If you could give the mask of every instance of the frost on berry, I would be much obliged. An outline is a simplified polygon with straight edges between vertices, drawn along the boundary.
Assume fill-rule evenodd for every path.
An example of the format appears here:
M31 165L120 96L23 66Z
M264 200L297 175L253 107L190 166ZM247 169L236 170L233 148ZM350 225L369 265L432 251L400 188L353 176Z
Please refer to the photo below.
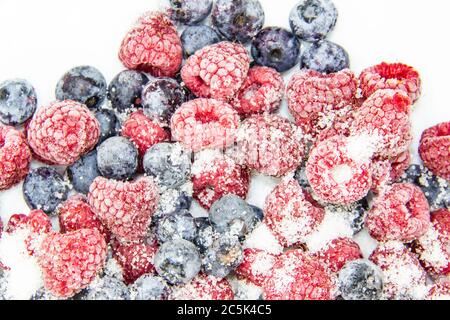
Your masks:
M240 121L238 114L231 106L226 103L212 99L196 99L183 104L176 112L171 119L171 127L173 139L182 143L184 147L195 152L209 148L216 148L223 149L234 143L236 134Z
M375 158L372 164L372 181L373 179L372 191L377 194L379 194L386 190L389 186L391 184L401 178L408 168L410 164L411 160L411 154L409 150L404 152L393 158Z
M188 283L180 286L174 287L170 297L171 300L234 300L234 295L232 289L227 279L221 279L201 273L191 281Z
M443 300L448 301L450 298L450 282L447 278L443 280L439 281L432 286L429 290L429 291L426 297L427 300Z
M318 252L314 256L320 261L327 266L330 271L336 273L340 271L344 266L347 262L363 258L361 250L358 244L350 238L338 238L329 242Z
M450 122L443 122L424 131L420 141L419 152L425 166L429 169L436 175L450 181Z
M181 41L173 24L167 16L158 12L150 12L145 14L138 20L136 24L126 35L122 42L119 53L119 58L126 68L136 70L147 72L156 77L173 77L179 71L182 61L182 50Z
M430 210L428 202L425 196L419 187L411 184L394 184L384 193L377 198L371 209L368 213L365 224L372 237L380 241L387 241L392 240L394 241L409 242L419 238L426 233L430 225Z
M238 276L244 278L258 286L262 286L264 282L269 276L274 265L277 259L276 255L269 253L263 250L255 249L245 249L243 254L244 258L240 266L235 271Z
M250 66L250 59L246 49L240 44L228 42L220 42L220 43L208 46L198 51L187 60L181 71L182 78L186 86L198 97L225 100L229 99L235 96L244 83Z

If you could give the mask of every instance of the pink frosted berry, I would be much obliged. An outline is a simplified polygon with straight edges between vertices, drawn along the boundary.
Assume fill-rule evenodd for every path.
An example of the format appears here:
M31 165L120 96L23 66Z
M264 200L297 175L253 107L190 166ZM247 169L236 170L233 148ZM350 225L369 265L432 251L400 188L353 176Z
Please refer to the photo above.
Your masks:
M428 129L423 132L420 143L419 152L422 159L426 167L430 169L434 174L450 181L450 122L444 122Z

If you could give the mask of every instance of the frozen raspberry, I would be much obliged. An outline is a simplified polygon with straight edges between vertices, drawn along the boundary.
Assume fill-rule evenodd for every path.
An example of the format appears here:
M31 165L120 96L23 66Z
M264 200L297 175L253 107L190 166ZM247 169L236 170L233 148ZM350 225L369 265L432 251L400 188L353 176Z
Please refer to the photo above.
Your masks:
M446 122L437 125L424 131L421 138L419 150L420 155L426 167L432 171L436 175L450 181L450 122Z
M204 208L209 209L213 203L227 194L234 194L244 199L246 198L249 188L250 174L247 168L236 163L233 159L217 150L205 150L196 155L192 170L192 178L194 193L194 197Z
M381 244L370 256L370 260L380 267L383 273L384 283L383 291L384 295L387 299L403 300L408 299L420 299L423 290L426 286L426 280L427 274L420 264L419 259L401 243L391 242L385 244Z
M244 278L248 280L257 286L262 286L264 282L269 276L274 265L277 259L277 256L262 250L258 249L245 249L243 254L244 258L240 266L235 271L237 275Z
M328 243L318 252L314 254L316 258L327 266L330 271L334 273L338 273L344 266L347 262L363 258L361 250L359 246L356 242L349 238L338 238L333 240Z
M129 138L133 142L137 145L140 155L143 156L149 148L158 143L165 141L169 139L168 133L160 126L145 115L142 110L139 110L130 115L130 116L124 123L122 129L122 136Z
M159 12L151 12L144 15L138 20L136 24L127 34L122 42L119 53L119 58L126 68L136 70L147 72L156 77L163 77L161 76L173 77L179 71L182 61L182 52L181 41L173 24L166 15Z
M425 235L418 239L416 243L416 250L422 263L427 270L434 274L443 275L448 275L450 272L450 249L449 245L450 239L450 211L447 209L441 209L431 214L431 221L432 225L428 230Z
M300 250L293 250L285 253L279 257L273 268L270 276L264 284L264 298L267 300L330 300L334 298L332 293L334 285L330 276L323 265L318 261L313 259Z
M45 289L49 291L54 295L60 297L67 298L72 296L88 286L102 269L104 265L106 257L106 243L104 238L97 229L84 229L64 234L54 233L49 235L43 240L38 257L38 261L43 273Z
M380 64L366 69L361 74L359 78L362 91L364 97L367 98L380 89L389 89L400 90L406 93L414 104L419 98L421 94L421 80L418 72L413 68L404 64L398 63L389 64L384 62Z
M109 232L92 210L87 202L85 197L80 195L76 195L71 197L63 203L61 205L58 209L59 222L61 233L65 233L74 231L82 229L92 229L94 228L100 231L107 241L109 243Z
M426 298L428 299L426 300L447 300L447 302L450 298L450 281L446 280L442 280L431 287Z
M91 185L88 197L88 202L94 212L108 229L121 240L128 241L136 241L142 239L146 234L151 221L151 218L157 206L159 196L157 187L151 178L143 178L134 182L124 182L106 179L102 177L97 177Z
M28 173L31 160L31 153L24 136L22 133L12 127L6 126L0 126L0 190L4 190L8 189L26 177Z
M409 118L411 101L404 92L387 89L378 91L368 98L356 112L354 120L350 131L352 135L367 135L371 138L377 140L377 147L376 154L380 156L389 158L394 157L408 150L412 141L411 126Z
M49 233L52 229L52 224L50 219L43 211L39 210L33 210L27 215L22 214L18 214L12 215L8 221L6 228L6 232L11 234L20 229L27 229L30 233L26 241L29 252L33 255L33 252L36 248L36 243L33 242L40 239L36 239L41 235Z
M250 64L250 60L247 51L242 45L229 42L221 42L219 43L205 47L198 51L187 60L181 71L181 75L185 84L196 96L204 98L211 98L225 100L234 97L242 86L247 76Z
M354 114L353 110L357 109L355 105L350 105L340 108L337 113L333 114L331 118L324 118L322 123L324 128L320 130L314 142L313 147L317 146L317 144L321 142L337 136L346 137L350 137L350 131L351 125L354 120Z
M417 239L426 233L430 223L430 209L426 198L420 188L412 184L401 183L392 185L386 192L378 197L367 215L365 224L372 237L380 241L387 241L391 240L395 241L408 242Z
M201 273L191 281L187 284L176 287L175 286L172 293L170 296L170 300L234 300L234 295L231 286L227 279L220 279Z
M324 201L335 204L349 204L360 200L366 196L372 185L371 177L370 158L366 158L364 154L360 154L358 149L365 150L368 146L360 145L361 141L354 141L349 138L337 137L333 137L318 144L311 152L306 167L306 173L312 189L318 197ZM354 145L357 145L357 150L352 150L355 149Z
M318 205L306 191L302 189L296 180L293 179L280 183L267 197L264 210L265 218L265 222L275 235L281 244L286 247L305 242L305 238L313 232L323 220L325 213L324 209Z
M234 142L237 129L240 121L237 113L229 104L213 99L195 99L183 104L174 114L171 121L171 127L173 139L182 143L188 149L196 152L208 148L225 148Z
M276 70L268 67L255 66L249 70L248 75L243 85L235 97L230 103L241 115L246 116L257 113L270 112L277 110L280 106L283 98L284 86L283 78L281 76Z
M267 175L280 177L287 173L296 169L302 163L304 152L304 142L302 139L300 130L292 123L286 119L277 115L266 115L254 115L244 121L237 134L236 157L250 168Z
M84 154L92 150L97 143L100 135L100 129L99 122L86 106L70 100L55 102L48 106L39 109L29 124L27 134L29 144L33 151L40 157L49 162L59 165L71 165L76 161Z
M158 249L157 245L154 243L148 243L144 240L138 242L122 243L118 241L113 241L113 255L121 267L123 275L124 282L128 285L133 283L143 275L146 274L155 274L155 268L153 262L154 257Z
M339 72L331 74L324 74L311 70L305 70L293 76L288 85L287 92L287 97L289 109L296 120L297 125L301 127L305 133L316 135L324 128L324 124L331 115L338 114L339 110L344 107L354 103L357 87L357 80L353 72L348 69L345 69Z
M385 159L375 158L372 164L372 181L373 179L372 191L377 194L381 193L392 183L396 181L401 178L408 168L410 164L411 160L411 154L409 150L391 159Z

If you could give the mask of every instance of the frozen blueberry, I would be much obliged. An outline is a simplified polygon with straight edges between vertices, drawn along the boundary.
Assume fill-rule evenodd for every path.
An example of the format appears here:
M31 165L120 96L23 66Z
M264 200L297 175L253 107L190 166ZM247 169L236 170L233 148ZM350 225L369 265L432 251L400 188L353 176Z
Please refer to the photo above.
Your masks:
M100 132L101 132L98 144L100 144L110 137L117 135L120 130L120 121L112 110L103 109L96 112L95 116L98 121L100 125Z
M198 26L191 26L186 28L182 33L181 38L183 49L184 55L186 58L192 55L197 51L207 46L220 42L220 37L214 29L208 26L204 25Z
M368 198L363 198L363 199L351 206L350 215L349 214L351 226L355 236L357 234L363 230L366 214L369 209L369 203L367 199Z
M231 41L237 41L241 43L248 43L258 32L264 26L265 16L263 8L258 0L217 0L212 12L212 23L221 35Z
M132 70L126 70L119 73L110 83L108 87L108 98L111 103L112 108L121 113L132 108L137 108L141 107L142 92L145 85L148 83L149 79L144 73Z
M109 179L123 180L127 180L132 178L136 172L138 167L138 151L134 144L129 140L123 137L111 137L105 141L98 147L97 154L97 158L98 168L102 176L103 176Z
M252 57L257 65L260 65L274 68L279 72L287 71L297 64L300 51L300 42L294 34L285 29L277 27L267 27L260 31L253 40L251 50Z
M176 80L167 78L159 78L151 81L148 84L144 89L142 93L142 105L144 110L144 114L150 118L167 124L176 110L185 100L185 93L183 89Z
M154 215L156 217L162 217L169 214L183 210L189 210L191 206L192 202L192 197L187 194L187 192L176 189L168 189L161 194L158 204L158 208Z
M148 275L142 275L130 288L132 300L142 300L149 301L162 300L166 300L170 293L170 289L166 282L161 278L156 276Z
M145 154L143 162L144 169L146 174L155 178L157 183L161 186L168 188L176 188L186 183L190 177L191 165L191 157L189 153L185 151L181 145L177 143L173 144L167 143L159 143L150 148Z
M35 90L32 85L25 80L19 79L12 80L7 80L0 84L0 121L4 124L13 126L23 124L26 120L30 119L36 110L37 104L37 98Z
M209 218L207 217L202 217L194 219L197 226L197 234L194 242L199 249L202 254L211 247L214 242L219 236L215 230Z
M260 208L256 206L252 205L250 205L254 212L254 226L260 222L262 222L264 218L264 211ZM253 227L252 229L254 229Z
M195 240L197 233L197 227L193 218L189 211L185 210L181 210L164 216L157 222L156 231L156 235L159 243L163 243L179 239L183 239L191 242Z
M338 12L335 6L331 0L302 0L291 10L289 21L293 32L303 40L310 42L315 42L325 38L328 33L334 28L337 21Z
M93 109L100 107L103 103L106 97L106 89L107 85L104 76L96 68L89 66L80 66L72 69L65 73L58 83L56 87L55 95L57 100L73 100L85 104L88 108Z
M98 300L109 301L130 300L130 293L128 287L121 281L113 277L99 277L94 280L89 286L88 288L84 290L82 294L79 298L81 300Z
M306 188L304 189L310 188L310 186L306 173L306 167L304 166L302 166L298 168L295 173L294 178L299 184L302 188Z
M311 45L302 55L300 61L300 67L304 69L309 69L314 70L318 72L328 74L337 72L349 67L349 57L347 52L341 46L327 40L323 40L318 42Z
M89 153L83 156L77 161L72 165L67 168L67 175L72 184L73 188L78 192L84 194L88 194L90 186L95 179L97 177L101 175L100 171L98 170L97 159L97 152L98 151L94 150Z
M205 19L210 13L212 8L213 2L212 0L166 0L164 4L167 9L168 14L171 19L180 23L187 25L194 25L199 23Z
M347 263L340 272L338 282L341 295L345 300L376 300L380 299L383 289L383 283L382 274L379 268L374 264L367 260L361 260L357 260Z
M203 268L207 274L220 278L226 277L240 265L243 259L243 249L238 237L228 235L218 238L220 239L215 240L211 247L206 251L203 263Z
M48 214L53 213L59 204L63 202L67 199L69 190L67 183L59 173L55 169L48 167L42 167L31 170L25 179L23 186L23 193L26 202L30 208L41 210Z
M159 249L155 256L154 262L156 270L160 276L166 280L169 284L176 285L187 283L195 277L200 271L202 262L201 261L200 253L194 244L185 240L175 240L164 243Z

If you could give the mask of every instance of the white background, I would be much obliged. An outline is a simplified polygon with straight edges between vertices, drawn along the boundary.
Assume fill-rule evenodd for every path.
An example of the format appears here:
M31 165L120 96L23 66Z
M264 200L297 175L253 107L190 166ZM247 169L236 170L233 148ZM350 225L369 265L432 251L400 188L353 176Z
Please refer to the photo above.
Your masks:
M0 0L0 82L9 78L26 78L36 87L40 106L54 100L54 89L58 80L65 71L77 65L92 65L102 71L109 82L122 68L117 56L118 49L122 39L129 27L143 12L158 8L159 0L96 1L92 0L62 1L41 0L37 1L13 0ZM412 120L415 137L413 151L417 162L417 143L423 130L440 122L450 120L450 58L448 41L450 1L434 0L422 1L414 0L334 0L339 12L338 24L328 39L342 45L350 53L351 67L358 74L364 68L383 61L402 62L412 65L420 71L423 81L423 96L415 107ZM297 0L261 0L266 13L266 25L288 26L289 13ZM27 213L28 209L22 198L20 185L12 190L0 194L0 214L5 222L9 215L20 212ZM264 192L251 192L250 202L262 206L265 196ZM254 191L255 185L267 181L266 192L274 186L272 179L260 179L251 184Z

